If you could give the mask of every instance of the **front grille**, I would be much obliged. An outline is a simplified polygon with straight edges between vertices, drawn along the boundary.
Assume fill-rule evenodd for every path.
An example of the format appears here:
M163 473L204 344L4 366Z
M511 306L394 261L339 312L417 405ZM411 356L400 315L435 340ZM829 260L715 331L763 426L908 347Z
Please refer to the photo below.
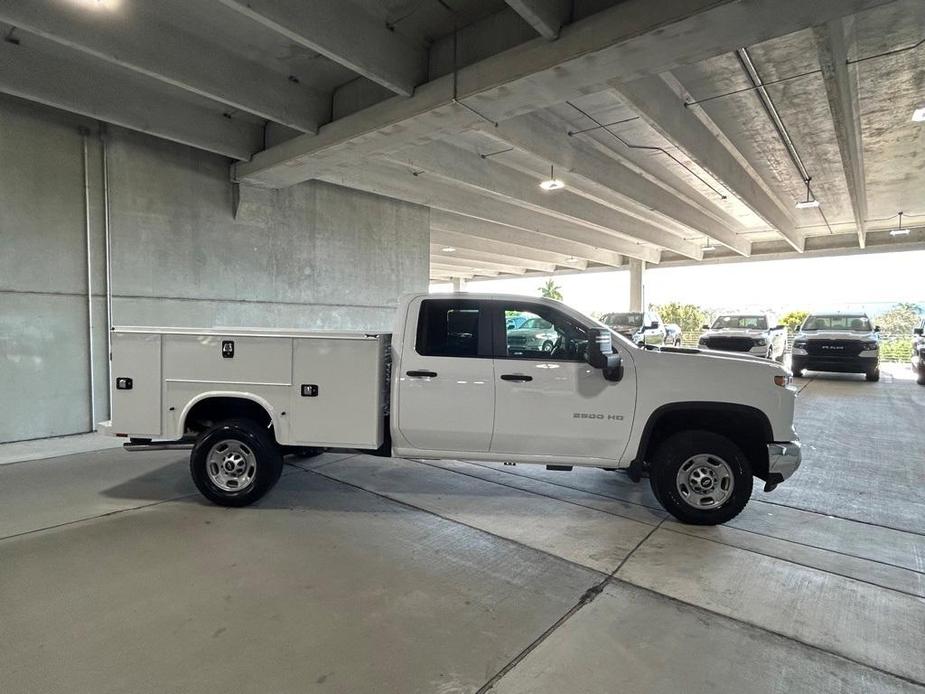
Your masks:
M811 340L807 342L806 350L809 355L824 357L853 357L858 356L863 349L862 343L855 340Z
M746 352L755 346L753 338L743 337L730 337L718 336L708 338L705 346L711 349L726 351Z
M527 338L523 336L508 336L507 340L509 345L522 345L526 344Z

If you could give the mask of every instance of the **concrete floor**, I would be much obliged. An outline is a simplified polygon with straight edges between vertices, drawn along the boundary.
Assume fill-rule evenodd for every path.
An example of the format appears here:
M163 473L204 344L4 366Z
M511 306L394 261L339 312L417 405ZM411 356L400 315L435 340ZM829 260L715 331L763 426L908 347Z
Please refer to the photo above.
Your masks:
M768 496L759 491L744 513L722 528L692 528L668 520L644 484L634 485L620 474L590 469L558 474L540 468L451 462L410 462L339 453L293 462L277 488L256 507L234 510L207 505L193 492L183 453L105 450L0 466L0 688L1 692L473 692L925 692L925 496L922 417L925 389L898 377L871 384L847 376L800 379L798 427L806 445L806 462L796 477Z

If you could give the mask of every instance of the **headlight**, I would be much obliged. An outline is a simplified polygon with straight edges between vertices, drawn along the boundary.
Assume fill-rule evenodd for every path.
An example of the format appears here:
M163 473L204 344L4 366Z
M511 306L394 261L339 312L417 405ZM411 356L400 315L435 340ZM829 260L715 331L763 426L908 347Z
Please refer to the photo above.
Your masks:
M708 342L706 338L701 338L698 340L698 344L702 346L706 346Z
M796 340L795 342L794 340L792 347L798 349L805 349L807 346L807 341L803 340Z
M862 343L864 350L877 350L880 344L876 341L866 341Z
M758 346L765 346L769 343L768 342L766 338L756 338L755 341L755 345Z
M535 336L536 338L543 339L552 339L557 337L557 333L548 332L546 333L540 333Z

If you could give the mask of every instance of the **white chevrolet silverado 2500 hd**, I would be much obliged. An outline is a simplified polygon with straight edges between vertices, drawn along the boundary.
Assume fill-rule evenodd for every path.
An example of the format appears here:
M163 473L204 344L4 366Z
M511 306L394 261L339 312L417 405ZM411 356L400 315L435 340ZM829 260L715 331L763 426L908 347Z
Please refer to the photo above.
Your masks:
M401 299L393 333L254 330L119 328L112 334L113 419L102 427L129 440L128 449L192 447L190 466L194 481L205 496L219 505L244 506L262 497L280 477L283 453L308 448L357 449L416 459L459 459L545 464L558 470L576 465L626 469L635 481L647 474L658 501L673 515L686 523L717 524L736 516L750 498L754 476L764 480L767 492L792 474L801 462L801 448L792 424L795 396L787 372L778 365L743 355L726 355L671 348L641 350L593 320L556 301L503 295L423 294ZM517 329L505 323L511 312L548 321L557 337L551 350L522 343Z
M782 362L785 354L787 341L787 326L778 325L775 318L769 314L723 314L716 318L711 326L703 325L704 332L699 339L699 345L704 348L722 351L743 352Z

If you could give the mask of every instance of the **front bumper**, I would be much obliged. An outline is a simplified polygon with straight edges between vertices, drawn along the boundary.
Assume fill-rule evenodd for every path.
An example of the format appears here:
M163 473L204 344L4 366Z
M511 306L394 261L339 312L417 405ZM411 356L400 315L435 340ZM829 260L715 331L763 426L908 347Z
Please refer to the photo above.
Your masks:
M856 356L827 356L803 354L793 351L791 358L791 368L795 370L802 369L828 372L851 373L867 373L876 369L879 363L878 353L873 351L862 353Z
M797 441L771 443L767 445L768 451L768 475L765 487L766 492L772 491L776 486L791 476L800 466L802 459L801 443Z

